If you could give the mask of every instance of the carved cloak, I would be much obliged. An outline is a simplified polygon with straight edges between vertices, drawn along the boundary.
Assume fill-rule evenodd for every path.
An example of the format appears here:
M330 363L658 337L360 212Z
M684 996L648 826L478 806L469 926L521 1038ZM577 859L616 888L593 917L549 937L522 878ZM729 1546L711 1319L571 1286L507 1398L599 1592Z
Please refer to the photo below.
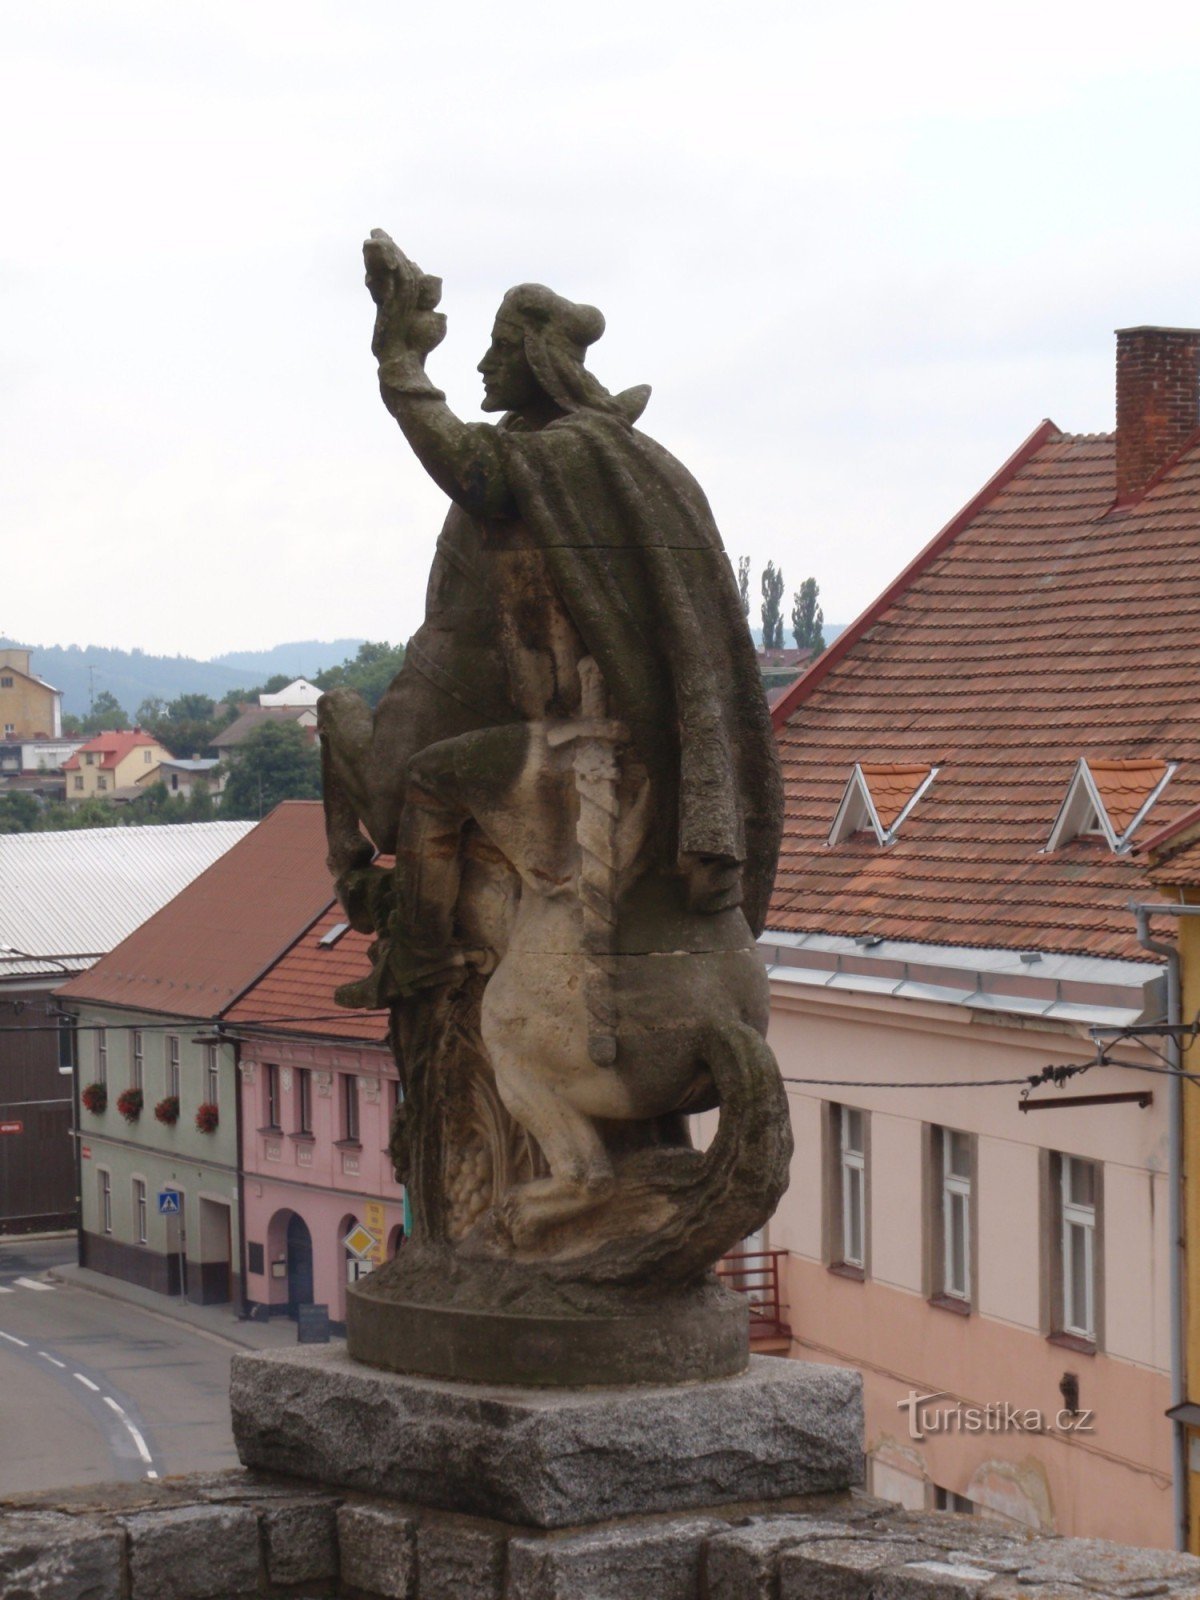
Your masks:
M774 739L757 664L733 574L705 496L688 471L662 447L618 416L581 408L537 431L496 430L495 438L518 515L543 553L564 603L607 683L615 712L626 724L654 783L675 856L708 856L743 862L743 912L756 935L762 931L776 867L782 827L782 792Z

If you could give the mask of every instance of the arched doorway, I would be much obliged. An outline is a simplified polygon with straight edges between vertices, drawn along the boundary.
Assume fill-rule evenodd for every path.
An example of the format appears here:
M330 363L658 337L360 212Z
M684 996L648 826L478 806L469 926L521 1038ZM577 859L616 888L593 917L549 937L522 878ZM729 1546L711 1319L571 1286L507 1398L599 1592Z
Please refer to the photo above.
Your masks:
M288 1305L288 1315L294 1319L297 1315L297 1306L314 1303L313 1252L311 1233L300 1214L293 1213L288 1220L286 1239Z

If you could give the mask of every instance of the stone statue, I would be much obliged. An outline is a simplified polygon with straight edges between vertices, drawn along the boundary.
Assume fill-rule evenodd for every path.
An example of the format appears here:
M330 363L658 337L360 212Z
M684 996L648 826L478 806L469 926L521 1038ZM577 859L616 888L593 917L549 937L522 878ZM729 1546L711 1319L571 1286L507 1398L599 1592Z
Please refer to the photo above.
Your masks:
M736 584L702 490L676 459L635 428L649 389L610 394L585 367L585 353L605 327L600 312L529 284L505 295L480 370L495 425L461 422L425 373L425 359L445 335L440 289L377 230L364 245L382 397L422 464L452 501L429 580L425 620L373 718L357 695L335 690L320 702L330 866L351 922L376 936L371 978L338 995L343 1004L388 1007L405 1096L391 1142L398 1175L409 1187L414 1235L396 1258L350 1292L350 1352L380 1365L452 1376L560 1383L703 1376L745 1365L745 1301L716 1287L711 1264L770 1216L786 1183L791 1144L786 1098L766 1041L767 984L756 946L776 865L782 801L772 734ZM719 1107L717 1133L703 1154L690 1147L687 1116Z

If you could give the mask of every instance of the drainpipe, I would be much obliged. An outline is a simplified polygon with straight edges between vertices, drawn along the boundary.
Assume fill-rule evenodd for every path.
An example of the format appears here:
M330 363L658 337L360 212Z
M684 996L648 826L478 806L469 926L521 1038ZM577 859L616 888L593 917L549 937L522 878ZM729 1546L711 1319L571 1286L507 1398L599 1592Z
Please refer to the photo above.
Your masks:
M237 1247L239 1268L239 1295L238 1320L249 1320L246 1232L246 1208L244 1146L244 1120L241 1073L241 1041L225 1032L224 1038L233 1051L233 1079L235 1095L236 1141L236 1186L238 1205ZM219 1035L224 1032L219 1021L215 1027Z
M1169 1266L1170 1314L1171 1408L1182 1406L1188 1398L1184 1353L1184 1281L1185 1247L1182 1207L1182 1188L1184 1168L1180 1026L1181 1022L1180 960L1177 947L1150 937L1149 919L1153 913L1200 914L1200 907L1132 904L1136 920L1138 941L1142 948L1165 959L1167 984L1166 1022L1171 1031L1167 1039L1167 1057L1172 1072L1168 1080L1169 1159L1169 1194L1168 1221L1170 1244ZM1188 1448L1186 1426L1178 1416L1172 1417L1173 1503L1176 1550L1188 1550Z

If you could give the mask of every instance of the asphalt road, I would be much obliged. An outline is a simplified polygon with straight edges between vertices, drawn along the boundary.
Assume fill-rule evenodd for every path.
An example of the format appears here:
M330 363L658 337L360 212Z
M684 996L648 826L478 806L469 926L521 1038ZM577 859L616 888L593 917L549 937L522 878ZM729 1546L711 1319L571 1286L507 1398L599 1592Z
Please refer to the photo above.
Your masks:
M45 1283L40 1274L75 1258L74 1238L49 1241L0 1241L0 1493L16 1493L120 1479L222 1469L236 1465L227 1401L231 1346L133 1306L69 1286Z

